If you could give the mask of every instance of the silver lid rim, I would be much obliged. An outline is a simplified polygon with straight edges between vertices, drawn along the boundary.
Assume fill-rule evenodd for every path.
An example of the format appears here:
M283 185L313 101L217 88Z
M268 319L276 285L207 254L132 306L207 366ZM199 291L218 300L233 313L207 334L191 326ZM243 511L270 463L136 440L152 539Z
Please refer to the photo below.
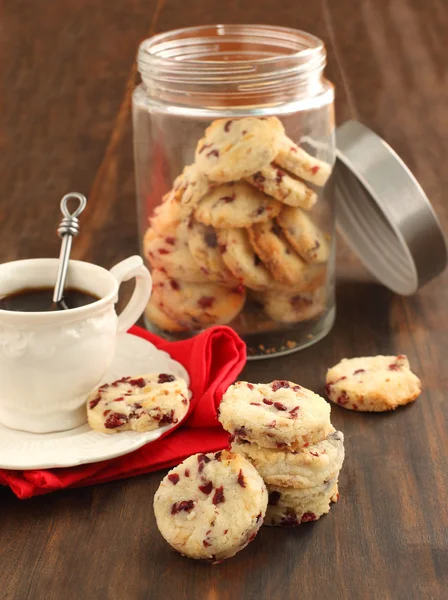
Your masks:
M425 193L412 173L395 151L379 136L357 121L348 121L336 130L337 157L338 161L334 182L337 199L338 224L348 243L371 272L383 283L393 291L402 295L410 295L443 271L447 264L448 255L446 241L438 219Z

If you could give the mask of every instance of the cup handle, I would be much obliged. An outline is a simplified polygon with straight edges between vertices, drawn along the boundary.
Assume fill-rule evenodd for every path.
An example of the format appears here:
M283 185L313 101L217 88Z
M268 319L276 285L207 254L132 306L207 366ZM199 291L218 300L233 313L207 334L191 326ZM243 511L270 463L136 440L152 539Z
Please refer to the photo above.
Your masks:
M120 286L122 282L135 278L136 282L135 288L131 299L118 317L118 334L126 332L141 316L149 300L152 289L152 279L148 270L144 265L141 256L134 255L116 264L110 271L115 278ZM115 301L118 299L118 292L117 297Z

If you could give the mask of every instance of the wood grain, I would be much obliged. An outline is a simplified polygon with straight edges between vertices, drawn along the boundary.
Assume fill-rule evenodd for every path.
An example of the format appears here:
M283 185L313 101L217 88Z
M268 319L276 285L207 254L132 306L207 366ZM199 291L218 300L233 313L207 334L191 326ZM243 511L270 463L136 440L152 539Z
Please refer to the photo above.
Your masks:
M446 273L411 298L398 298L373 281L342 242L338 252L338 315L334 329L324 341L297 355L247 365L244 376L257 382L286 377L321 392L326 367L345 356L405 352L424 383L424 392L416 404L392 414L361 415L333 407L333 423L346 434L347 459L340 479L341 501L321 521L292 530L264 528L249 549L219 566L198 564L175 554L156 531L151 503L162 473L19 502L8 489L0 489L0 597L9 600L67 599L132 600L322 599L435 600L445 598L448 587L448 457L447 425L448 279ZM336 85L338 123L354 116L376 130L402 155L427 192L444 226L448 227L448 173L445 164L448 153L448 78L446 55L448 44L448 5L442 0L358 0L281 2L277 0L181 1L169 0L62 0L56 2L5 0L2 13L1 64L2 91L0 185L0 261L35 256L56 256L60 245L55 233L60 196L73 189L89 195L89 208L76 249L77 257L108 266L137 250L134 185L129 106L135 75L134 58L139 41L154 32L196 24L222 22L264 22L306 29L321 37L328 47L328 76Z

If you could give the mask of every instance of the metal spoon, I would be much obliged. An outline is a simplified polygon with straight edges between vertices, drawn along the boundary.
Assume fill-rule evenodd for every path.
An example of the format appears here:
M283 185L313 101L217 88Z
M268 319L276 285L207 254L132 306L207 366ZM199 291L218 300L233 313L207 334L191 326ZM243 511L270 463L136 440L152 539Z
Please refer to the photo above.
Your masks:
M86 206L87 201L84 195L77 193L69 193L62 198L60 206L64 217L61 222L57 231L62 240L61 248L59 258L59 265L53 297L53 303L60 309L69 309L64 300L64 292L73 238L79 233L79 222L78 217ZM74 212L70 213L68 207L68 203L70 199L76 199L79 204Z

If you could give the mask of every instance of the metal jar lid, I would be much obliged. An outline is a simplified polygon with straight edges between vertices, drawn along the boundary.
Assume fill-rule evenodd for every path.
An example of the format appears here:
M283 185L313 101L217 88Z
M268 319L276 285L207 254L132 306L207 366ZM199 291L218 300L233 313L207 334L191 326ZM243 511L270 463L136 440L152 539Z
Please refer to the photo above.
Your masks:
M447 265L447 246L440 224L428 199L421 187L406 165L388 144L379 136L357 121L348 121L336 130L337 161L332 178L332 192L336 195L337 209L337 224L349 244L369 270L388 288L401 295L411 295L426 283L441 273Z

